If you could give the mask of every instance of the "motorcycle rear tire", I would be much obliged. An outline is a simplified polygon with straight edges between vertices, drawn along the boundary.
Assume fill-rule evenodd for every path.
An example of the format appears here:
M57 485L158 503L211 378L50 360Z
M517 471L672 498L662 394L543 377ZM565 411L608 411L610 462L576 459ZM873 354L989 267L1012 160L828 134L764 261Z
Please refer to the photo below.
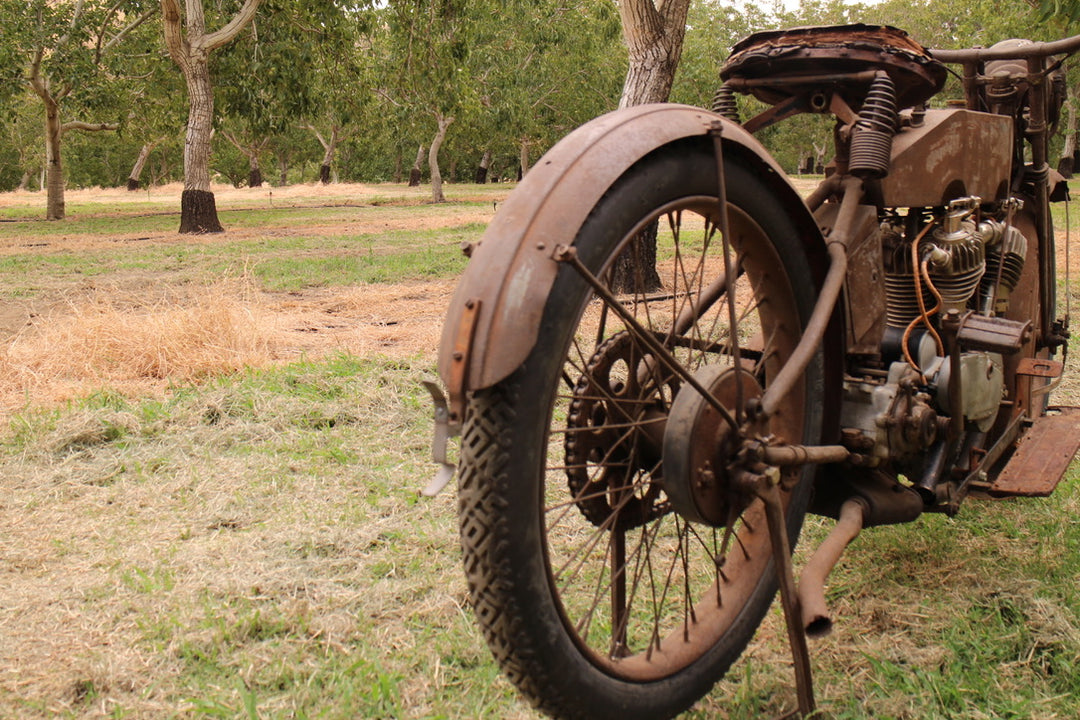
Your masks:
M723 559L702 550L711 532L714 547L726 529L694 524L675 515L662 492L662 474L654 463L645 468L640 432L609 441L599 440L572 463L570 436L606 436L595 426L619 408L609 397L637 384L641 402L670 407L671 396L687 387L670 378L653 383L611 380L617 366L645 367L625 333L596 333L582 353L582 337L594 331L582 318L606 312L577 272L564 264L547 299L536 345L518 369L495 386L474 392L467 407L459 468L459 520L465 567L474 611L494 656L514 684L535 705L553 717L639 719L669 717L683 711L707 693L743 651L769 607L777 588L763 516L756 505L731 526L741 534ZM574 245L582 262L601 278L641 227L658 218L680 223L697 208L708 216L718 205L716 163L710 143L694 140L663 147L631 167L601 199L577 233ZM783 305L780 311L758 309L782 348L760 353L787 356L806 325L817 294L797 226L773 199L757 172L736 158L724 165L733 233L757 305ZM819 348L787 405L789 442L817 442L821 439L824 360ZM812 468L797 470L785 496L788 534L795 546L810 492ZM638 492L620 510L613 506L615 455L635 458ZM589 501L581 490L562 506L550 496L566 493L567 478L580 463L609 486ZM687 301L653 300L642 296L625 301L661 337L666 320L640 308ZM678 271L678 251L674 278L656 298L699 289L702 283ZM618 584L629 598L608 616L608 624L628 630L603 630L603 599ZM640 531L636 560L624 557L619 580L616 533L632 538ZM728 581L723 570L706 567L704 581L695 574L703 555L739 576L730 578L732 600L725 605ZM681 592L697 581L699 591L715 580L720 602ZM765 387L786 357L758 362ZM726 358L714 348L690 360L698 366ZM679 656L681 632L704 637ZM686 337L704 338L706 308ZM658 600L659 578L675 609Z

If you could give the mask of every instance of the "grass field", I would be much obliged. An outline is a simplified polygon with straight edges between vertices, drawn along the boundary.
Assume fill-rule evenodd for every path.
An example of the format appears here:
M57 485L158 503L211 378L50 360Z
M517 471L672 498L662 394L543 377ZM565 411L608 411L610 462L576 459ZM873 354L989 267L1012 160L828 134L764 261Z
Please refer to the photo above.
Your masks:
M46 224L40 194L0 194L0 410L5 426L0 446L0 718L534 718L493 663L470 614L457 544L454 493L423 500L416 494L434 470L429 458L430 404L418 382L432 377L442 313L463 265L459 243L476 239L508 188L449 185L447 205L427 205L425 189L355 186L218 190L225 235L178 236L179 190L69 192L67 221ZM831 579L828 596L838 620L834 635L812 646L818 701L831 718L1073 718L1080 713L1080 477L1075 467L1049 500L967 503L958 517L929 516L911 525L869 530L853 544ZM775 606L744 658L688 718L775 718L795 705L793 682L780 612ZM832 523L811 518L803 538L819 541ZM1080 405L1075 380L1055 400ZM1060 294L1079 301L1076 280Z

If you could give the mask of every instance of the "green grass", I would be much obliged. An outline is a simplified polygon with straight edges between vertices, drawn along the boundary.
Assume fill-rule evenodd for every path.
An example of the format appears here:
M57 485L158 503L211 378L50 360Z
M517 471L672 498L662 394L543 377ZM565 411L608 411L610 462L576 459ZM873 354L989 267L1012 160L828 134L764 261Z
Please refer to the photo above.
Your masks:
M0 599L0 716L18 718L535 718L493 662L469 608L457 537L456 502L452 489L431 500L416 494L431 475L429 400L417 382L435 375L431 358L398 360L340 354L173 387L164 398L132 398L106 388L57 409L29 405L0 435L0 552L5 570ZM927 516L910 525L869 529L850 547L829 582L828 598L836 618L835 634L811 646L818 702L829 718L1068 718L1080 716L1080 473L1075 465L1054 496L1045 500L967 502L958 517ZM266 291L452 276L463 264L457 244L480 234L479 224L448 220L440 230L355 232L340 218L447 212L448 208L403 207L390 197L376 208L269 208L226 224L265 228L250 240L157 244L135 242L64 252L63 235L81 219L55 224L25 222L51 244L0 257L0 283L6 300L64 291L84 281L109 282L139 272L155 283L197 283L224 272L246 272ZM775 605L753 643L720 684L686 717L746 719L778 716L794 708L795 694L781 616ZM138 235L160 220L149 207L113 226ZM804 549L822 539L832 523L812 517L804 534ZM335 227L318 235L280 226L301 218ZM79 233L108 235L107 219L88 216ZM2 222L0 235L13 239L16 223ZM1076 389L1057 397L1077 403Z
M151 698L171 716L498 718L531 716L492 662L467 607L457 545L452 491L428 501L415 494L429 474L427 401L415 381L434 372L425 362L369 359L340 355L178 388L165 400L126 400L106 391L62 410L24 414L13 421L0 465L29 524L49 528L54 543L39 551L47 567L67 567L87 584L77 584L65 605L82 627L112 627L110 644L72 650L68 684L85 692L68 714L79 717L104 698L117 713L148 717ZM868 530L852 545L830 582L829 598L837 614L837 631L812 649L819 702L832 718L1005 718L1074 717L1080 710L1080 598L1075 578L1080 556L1080 474L1075 470L1050 500L967 503L959 517L927 516L909 525ZM769 718L791 709L794 697L780 617L775 607L748 653L689 717ZM115 645L155 668L150 677L136 675L132 692L100 666ZM34 715L33 704L0 693L0 708ZM96 529L92 536L56 520L78 514ZM820 540L829 523L812 519L806 536ZM57 706L46 697L37 706L42 714Z
M78 576L65 607L76 616L71 642L94 627L111 628L109 644L74 647L62 676L70 697L80 695L62 714L81 717L105 697L115 713L140 716L267 717L509 717L524 712L515 695L500 677L467 610L459 565L452 494L421 502L416 494L431 470L427 452L428 410L418 378L434 374L428 364L340 356L241 374L175 390L166 400L127 401L105 392L60 410L24 414L13 420L0 465L27 520L48 530L56 543L34 549L51 568L66 565ZM50 713L63 698L20 698L0 691L0 715ZM113 656L136 657L154 671L127 678L130 689L105 666ZM76 513L97 530L89 537L60 520ZM45 598L36 613L51 615ZM15 647L33 638L17 633Z
M311 287L455 277L463 271L466 260L461 250L461 242L476 240L483 231L483 224L468 223L454 227L420 231L400 230L378 233L307 236L267 237L252 241L185 245L125 243L122 247L45 253L30 250L0 257L0 298L26 298L59 286L115 274L141 273L154 276L160 282L185 283L249 271L267 291L288 291Z

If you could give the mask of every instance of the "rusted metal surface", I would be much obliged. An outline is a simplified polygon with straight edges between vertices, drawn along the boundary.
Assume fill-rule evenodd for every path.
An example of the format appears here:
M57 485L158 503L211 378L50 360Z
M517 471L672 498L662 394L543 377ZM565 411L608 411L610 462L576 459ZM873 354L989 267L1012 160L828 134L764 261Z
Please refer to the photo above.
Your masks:
M826 244L829 260L828 273L821 287L812 313L797 347L765 392L760 403L760 412L763 417L770 417L778 411L790 391L797 383L828 331L846 279L847 259L846 245L851 240L855 219L864 190L862 181L851 176L845 183L836 225Z
M1062 374L1064 366L1062 362L1053 360L1038 358L1023 358L1018 365L1016 372L1017 375L1049 379L1055 379Z
M947 63L970 63L1019 58L1045 57L1049 56L1075 52L1080 49L1080 35L1057 41L1049 42L1033 42L1020 48L996 45L990 48L950 49L927 49L928 53L937 60Z
M781 601L794 668L798 703L798 713L789 717L810 719L815 712L816 707L813 688L812 673L805 629L801 621L802 614L800 610L791 557L791 548L788 537L786 520L779 486L762 477L758 493L764 502L774 564L780 590Z
M825 598L824 588L826 579L838 561L847 545L856 538L863 528L868 509L866 503L860 498L851 498L842 505L837 524L813 554L800 575L797 592L802 622L806 635L811 638L820 638L828 635L832 629L832 621Z
M879 352L886 314L886 296L884 286L884 272L877 211L876 206L860 205L853 224L852 239L849 244L847 278L843 305L847 321L847 348L849 353L871 355ZM815 213L815 218L828 236L836 223L839 206L835 203L829 203L821 206Z
M946 77L946 69L903 31L887 26L853 24L849 25L811 27L757 33L735 45L731 55L721 70L721 77L726 81L737 83L756 97L770 104L777 103L788 97L816 90L838 90L857 108L873 77L873 70L886 70L896 84L899 107L909 107L924 102L940 90Z
M731 154L753 164L772 187L778 210L794 216L810 255L825 267L824 251L816 224L780 167L746 130L710 111L674 104L644 105L611 113L586 124L562 140L535 166L505 202L485 232L450 303L440 345L439 374L448 386L453 376L453 351L467 300L480 302L463 388L470 391L492 385L517 368L535 344L542 311L559 267L551 255L557 245L573 245L575 233L598 201L617 178L648 153L667 144L690 137L706 137L713 122L723 121L725 144L731 144Z
M1021 496L1028 497L1045 497L1051 494L1068 468L1080 446L1080 407L1060 407L1052 410L1036 420L1020 441L1015 452L1004 469L995 480L988 491L992 496L1003 497Z
M1009 187L1013 141L1013 121L1009 117L956 109L928 111L919 127L905 127L894 137L890 172L881 185L884 205L895 207L940 206L957 197L976 196L987 202L1007 197Z

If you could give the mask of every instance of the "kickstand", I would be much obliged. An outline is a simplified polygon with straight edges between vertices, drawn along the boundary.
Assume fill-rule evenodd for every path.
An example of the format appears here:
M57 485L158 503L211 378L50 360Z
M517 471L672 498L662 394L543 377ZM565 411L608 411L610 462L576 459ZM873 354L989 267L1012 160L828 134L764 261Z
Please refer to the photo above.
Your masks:
M805 631L801 621L801 615L793 572L790 547L779 486L772 478L761 475L757 493L764 501L775 567L780 587L781 601L794 664L798 705L798 710L783 716L782 720L790 718L807 720L816 714L809 654Z

